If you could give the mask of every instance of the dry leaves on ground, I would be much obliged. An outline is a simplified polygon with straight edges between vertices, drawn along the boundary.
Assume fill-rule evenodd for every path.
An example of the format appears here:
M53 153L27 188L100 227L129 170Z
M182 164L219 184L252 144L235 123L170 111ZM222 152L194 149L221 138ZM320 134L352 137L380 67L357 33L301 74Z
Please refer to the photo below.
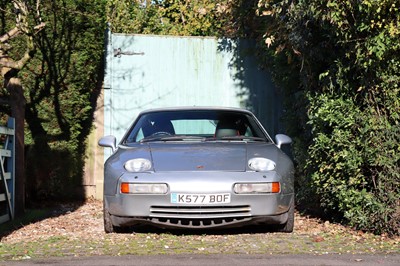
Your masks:
M34 223L22 226L2 238L0 242L0 259L15 259L63 256L120 255L129 254L143 255L156 254L181 254L185 253L212 254L276 254L298 254L307 253L314 254L343 253L399 253L399 239L389 239L384 236L376 236L358 231L354 231L347 227L296 213L294 232L290 234L254 232L250 230L237 230L226 232L174 234L161 230L157 231L122 234L105 234L103 227L102 202L91 200L83 204L60 204L51 217Z
M1 241L5 243L14 243L26 240L32 241L52 237L63 236L75 239L82 239L95 238L99 239L104 238L105 234L103 230L102 202L95 200L90 200L81 206L74 204L61 204L56 212L55 210L53 217L48 218L38 222L26 225L4 237ZM295 224L295 234L302 234L314 235L314 241L318 242L324 240L318 236L322 233L333 233L335 234L350 230L346 227L328 222L323 222L317 219L299 215L300 214L296 213ZM355 232L356 235L360 233Z

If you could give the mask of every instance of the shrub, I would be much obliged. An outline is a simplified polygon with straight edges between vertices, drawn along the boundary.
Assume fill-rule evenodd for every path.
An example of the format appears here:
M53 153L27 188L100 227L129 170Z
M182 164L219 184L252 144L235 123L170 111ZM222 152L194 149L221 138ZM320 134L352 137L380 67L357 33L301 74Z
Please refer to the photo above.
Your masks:
M294 147L299 176L297 181L300 204L309 205L309 199L319 206L330 215L359 229L380 233L399 234L400 225L399 220L400 206L399 199L400 95L400 24L399 2L394 0L374 1L329 1L317 0L295 1L260 0L258 13L265 18L263 36L266 62L271 62L273 75L278 83L284 87L289 96L287 106L288 116L293 116L290 121L298 121L293 124L288 124L288 133L295 138ZM291 75L297 77L297 82L286 83ZM298 102L297 94L305 95L305 101ZM307 110L307 118L299 111L303 109Z

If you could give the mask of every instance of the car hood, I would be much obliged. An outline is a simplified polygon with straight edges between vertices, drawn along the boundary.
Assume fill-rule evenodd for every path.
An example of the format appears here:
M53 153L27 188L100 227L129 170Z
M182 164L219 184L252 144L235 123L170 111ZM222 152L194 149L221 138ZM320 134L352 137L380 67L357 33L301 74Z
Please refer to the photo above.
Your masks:
M202 143L180 144L175 144L149 143L149 148L154 167L154 171L246 171L249 152L248 151L248 145L245 143L220 143Z

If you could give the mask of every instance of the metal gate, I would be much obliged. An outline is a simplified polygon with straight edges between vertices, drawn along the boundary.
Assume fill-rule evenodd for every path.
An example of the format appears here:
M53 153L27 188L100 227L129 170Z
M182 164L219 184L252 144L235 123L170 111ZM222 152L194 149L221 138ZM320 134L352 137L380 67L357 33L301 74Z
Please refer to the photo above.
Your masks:
M6 126L0 126L0 141L2 144L3 148L0 149L0 224L10 220L14 219L14 202L15 180L14 176L15 162L14 156L15 146L15 122L14 118L9 118Z

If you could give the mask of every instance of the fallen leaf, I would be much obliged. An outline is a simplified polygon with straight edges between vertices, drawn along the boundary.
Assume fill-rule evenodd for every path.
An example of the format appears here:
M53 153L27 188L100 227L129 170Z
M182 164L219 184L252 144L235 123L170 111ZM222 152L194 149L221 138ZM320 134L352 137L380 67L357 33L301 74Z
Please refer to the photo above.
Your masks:
M325 240L322 236L314 236L313 241L314 242L321 242Z

